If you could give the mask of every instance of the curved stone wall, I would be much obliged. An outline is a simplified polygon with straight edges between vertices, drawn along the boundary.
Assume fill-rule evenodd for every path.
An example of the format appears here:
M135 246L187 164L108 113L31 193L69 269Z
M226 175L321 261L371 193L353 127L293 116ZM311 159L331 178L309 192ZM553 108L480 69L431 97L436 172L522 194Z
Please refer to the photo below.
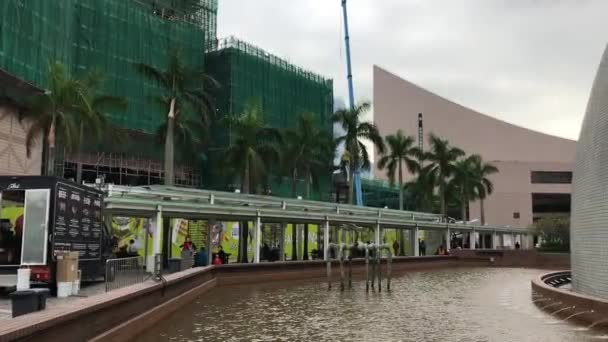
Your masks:
M608 47L603 55L591 92L577 147L573 183L571 234L571 242L573 286L576 292L608 299Z

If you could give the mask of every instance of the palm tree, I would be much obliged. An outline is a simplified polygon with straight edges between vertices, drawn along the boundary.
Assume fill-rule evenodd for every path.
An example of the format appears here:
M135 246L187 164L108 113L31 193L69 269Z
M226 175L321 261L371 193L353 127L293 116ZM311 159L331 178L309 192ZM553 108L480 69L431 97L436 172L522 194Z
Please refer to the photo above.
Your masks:
M334 147L331 134L325 129L320 127L316 124L314 115L310 113L304 113L299 117L295 128L286 130L284 136L283 162L286 164L291 176L292 188L292 197L296 198L296 186L299 173L303 176L306 183L305 198L310 199L311 185L318 186L320 177L324 174L329 175L333 159ZM308 224L304 225L304 251L303 260L308 260ZM297 259L296 245L297 246L296 234L292 234L292 259Z
M484 199L493 192L493 184L488 177L489 176L499 172L498 168L493 165L488 163L484 163L480 156L473 161L473 168L476 182L475 187L476 187L477 197L480 201L480 220L482 225L486 225L485 224Z
M278 143L282 142L281 132L264 124L262 109L257 103L251 101L240 115L227 117L225 121L230 123L234 137L225 151L224 156L224 163L240 178L241 190L246 195L263 180L269 166L279 160L279 154ZM244 222L241 232L239 254L240 262L247 263L247 250L248 224Z
M399 200L399 210L403 210L404 187L403 180L403 162L411 174L415 173L419 167L417 160L420 154L419 150L414 144L414 138L410 136L405 136L402 130L398 130L396 134L387 136L385 139L388 150L381 158L378 162L379 169L387 169L387 173L391 187L395 185L395 173L398 172ZM400 255L405 255L404 245L405 241L404 230L399 230L399 237Z
M404 194L403 183L403 165L404 163L410 173L413 174L418 170L419 166L417 160L420 154L419 148L415 146L415 141L413 137L409 136L405 136L402 130L398 130L396 134L387 136L385 139L388 150L381 158L378 162L379 169L387 169L387 173L391 187L395 185L395 173L398 172L399 198L399 209L403 211L403 198Z
M417 211L433 212L436 197L435 194L435 190L436 184L435 175L431 172L433 165L430 164L423 167L418 166L418 168L415 172L416 176L413 180L406 182L404 186L405 191L414 198Z
M476 198L476 185L477 181L474 166L475 160L480 158L480 156L475 154L459 160L454 165L453 176L448 185L449 188L452 188L457 196L459 205L461 210L461 217L464 223L467 221L467 207L470 201Z
M86 108L90 111L87 116L88 120L88 124L83 121L80 123L79 134L79 143L77 147L76 155L78 158L76 180L79 184L82 180L82 168L81 153L85 130L92 135L95 141L106 141L121 142L124 138L124 131L115 125L106 117L106 113L124 111L127 109L128 103L124 97L111 96L98 94L98 89L103 82L103 76L99 71L93 70L88 73L83 80L85 87L85 99L88 104Z
M430 151L424 154L424 159L431 162L429 171L438 186L440 203L440 213L445 217L447 213L446 202L446 191L449 178L451 177L454 171L455 163L459 157L464 156L464 151L459 148L451 146L448 141L440 138L432 134L429 135Z
M384 142L375 124L370 122L361 122L362 116L369 110L371 106L369 102L364 102L351 109L345 109L335 112L332 116L332 121L340 124L345 132L345 135L336 139L337 144L345 143L345 152L348 152L349 189L348 198L348 203L353 204L354 180L354 173L360 169L369 170L371 165L368 151L363 142L364 140L371 141L379 153L384 153Z
M175 126L184 127L193 121L197 121L207 127L214 112L211 98L208 93L204 91L206 85L217 86L216 81L210 76L206 74L201 70L192 69L185 64L179 49L170 52L169 62L165 70L160 70L152 66L142 63L135 64L136 70L141 74L159 84L163 89L163 96L153 96L152 100L168 110L164 124L165 130L164 166L165 180L165 185L174 185L174 176Z
M43 137L43 162L45 175L54 175L54 170L56 141L61 140L66 153L71 153L80 143L80 136L79 132L81 123L89 124L93 121L88 117L91 112L90 106L87 100L87 91L85 82L80 79L72 78L60 62L50 64L48 73L49 87L43 93L36 95L30 99L26 109L20 112L19 117L20 121L26 120L30 125L26 135L26 151L29 158L32 149L39 137Z

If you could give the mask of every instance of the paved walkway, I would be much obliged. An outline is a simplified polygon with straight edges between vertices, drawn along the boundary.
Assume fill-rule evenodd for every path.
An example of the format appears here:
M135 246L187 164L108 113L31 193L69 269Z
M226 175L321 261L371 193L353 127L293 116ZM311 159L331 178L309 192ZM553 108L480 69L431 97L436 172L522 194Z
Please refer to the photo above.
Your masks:
M93 296L105 292L105 283L101 282L102 283L96 283L84 285L81 289L78 296L72 296L67 298L63 298L49 297L47 300L47 308L52 307L63 304L68 304L80 298ZM8 294L0 294L0 321L12 319L11 303Z

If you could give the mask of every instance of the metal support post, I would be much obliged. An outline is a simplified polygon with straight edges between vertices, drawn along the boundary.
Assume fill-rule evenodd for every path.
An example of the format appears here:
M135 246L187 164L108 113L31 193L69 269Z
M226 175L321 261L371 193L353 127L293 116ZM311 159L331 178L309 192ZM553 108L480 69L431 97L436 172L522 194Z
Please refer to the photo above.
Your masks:
M476 233L474 229L470 231L469 237L470 241L469 240L470 249L473 250L476 248Z
M445 244L446 251L448 251L449 252L451 248L451 234L449 226L447 226L446 233L446 246Z
M376 224L375 233L375 243L378 247L381 243L381 227L379 223Z
M255 223L255 243L254 258L254 262L259 264L260 260L261 238L261 218L258 213Z
M162 231L163 223L162 206L159 205L157 208L156 218L154 221L153 246L153 253L154 255L162 253Z
M410 241L411 240L413 256L418 256L420 255L418 239L419 239L419 228L417 224L416 225L416 226L410 230L411 237Z
M208 256L207 260L209 265L213 264L213 253L212 236L213 228L217 223L218 222L214 219L212 218L208 220L207 229L207 252Z
M493 249L497 249L498 239L496 231L493 231L492 234L492 247Z
M323 243L324 252L323 257L324 255L324 260L329 260L329 232L330 228L329 221L326 217L326 220L324 226L324 245Z
M286 223L281 223L280 226L280 242L281 240L279 247L280 259L281 261L285 261L285 232L287 225Z

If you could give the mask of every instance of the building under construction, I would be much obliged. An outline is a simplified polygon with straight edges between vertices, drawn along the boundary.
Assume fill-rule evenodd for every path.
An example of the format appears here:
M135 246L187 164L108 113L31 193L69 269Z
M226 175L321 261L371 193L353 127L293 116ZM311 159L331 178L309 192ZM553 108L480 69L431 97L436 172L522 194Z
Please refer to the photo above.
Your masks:
M216 49L208 53L206 57L207 71L220 83L220 88L215 91L218 111L221 116L242 114L248 104L254 102L262 108L265 123L272 127L282 129L294 127L300 115L306 113L314 114L317 124L331 132L331 116L333 109L333 81L290 63L257 47L233 37L220 40ZM212 172L206 179L205 187L219 189L231 186L238 187L233 181L222 176L220 168L208 168ZM231 142L233 138L229 127L219 126L213 133L212 150L220 151ZM273 194L284 196L291 195L290 180L282 179L275 173L267 182ZM315 199L328 199L330 180L328 172L328 178L320 180L321 186L310 195ZM304 182L300 180L297 187L298 194L304 195ZM218 165L212 152L210 156L212 165Z
M119 144L109 138L99 144L87 143L78 155L65 155L59 150L56 157L55 174L74 179L77 165L82 164L84 180L90 181L103 176L107 182L134 185L163 183L162 145L156 135L164 120L167 110L149 100L150 95L163 94L159 85L137 73L134 63L144 63L162 70L166 68L170 52L179 47L187 64L195 69L204 69L219 80L220 87L215 93L218 115L240 114L245 103L254 98L260 100L269 125L279 128L291 127L300 113L307 112L316 113L320 125L328 126L333 102L332 81L300 68L249 44L232 38L219 42L217 38L217 0L73 0L57 1L35 0L5 0L0 3L0 65L2 76L2 95L4 107L48 87L47 73L49 63L57 61L65 65L73 75L80 75L92 69L100 70L104 74L103 94L128 98L129 106L126 112L107 113L112 122L128 132L128 142ZM204 184L218 188L227 187L232 182L202 170L208 166L212 168L207 152L201 148L193 151L178 148L176 152L175 184L197 187ZM10 127L13 138L7 139L20 158L14 165L23 164L25 127L17 129L13 119L4 126ZM211 148L224 148L230 141L230 131L217 129L212 134ZM33 154L37 159L26 173L39 173L40 155ZM276 179L277 194L286 185ZM26 172L14 169L0 172L17 174ZM18 108L16 104L9 110L17 116ZM16 84L27 84L25 88Z

